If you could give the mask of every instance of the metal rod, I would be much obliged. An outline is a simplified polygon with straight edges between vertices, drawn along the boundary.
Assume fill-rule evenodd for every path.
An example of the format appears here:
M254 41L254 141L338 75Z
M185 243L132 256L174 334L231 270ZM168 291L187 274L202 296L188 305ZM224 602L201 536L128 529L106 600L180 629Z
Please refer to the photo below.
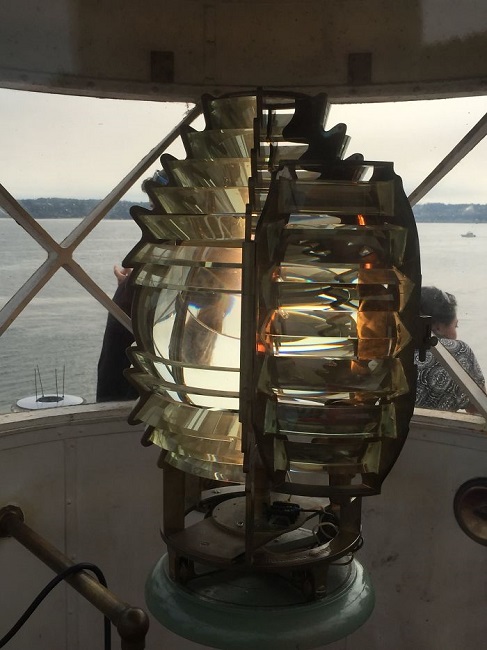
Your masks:
M62 252L61 246L32 216L8 191L4 186L0 184L0 207L4 209L13 220L24 230L41 246L49 253L58 253Z
M60 262L55 255L46 260L32 275L24 284L0 310L0 336L4 333L21 312L37 294L56 272L59 268Z
M129 172L109 194L97 204L89 214L73 230L62 242L62 248L76 248L98 223L109 211L135 183L140 177L161 155L178 137L182 126L192 123L201 113L201 106L196 104L185 116L159 143Z
M83 268L72 259L69 264L65 266L65 270L93 297L115 317L128 331L132 332L131 318L97 285Z
M116 627L121 639L121 650L143 650L145 646L145 639L149 626L149 620L147 614L141 609L133 607L122 601L87 573L83 571L65 579L68 583L110 620ZM22 510L15 506L9 505L0 509L0 537L13 537L33 554L58 574L73 564L70 559L25 524Z
M487 112L479 121L437 166L408 197L409 201L412 207L419 201L432 189L437 185L442 178L446 175L484 138L487 133Z
M39 379L39 381L41 389L41 395L43 398L45 394L44 392L41 375L39 365L37 365L37 371Z
M191 109L179 124L126 175L120 182L73 230L63 241L61 245L52 238L47 232L0 183L0 206L36 241L48 252L48 258L0 310L0 336L4 333L21 312L58 270L62 266L110 313L128 330L132 331L131 319L106 294L73 259L73 252L110 210L139 178L176 139L182 126L189 124L202 113L199 105Z

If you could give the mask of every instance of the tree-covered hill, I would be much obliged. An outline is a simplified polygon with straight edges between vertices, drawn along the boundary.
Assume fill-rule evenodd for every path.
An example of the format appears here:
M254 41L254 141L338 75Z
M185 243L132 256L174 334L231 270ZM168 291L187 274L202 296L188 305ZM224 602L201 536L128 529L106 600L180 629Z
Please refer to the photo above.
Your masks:
M433 203L417 204L413 209L417 222L446 222L469 223L482 223L487 222L487 205L483 204L455 204Z
M487 222L487 204L460 204L424 203L414 207L413 211L418 222L435 222L482 223ZM19 201L31 215L37 219L48 218L80 218L88 215L100 200L93 199L44 198L26 199ZM120 201L106 216L110 219L130 219L129 209L135 203L128 201ZM138 204L149 208L149 203L139 202ZM8 216L0 208L0 216Z
M82 199L60 198L41 198L37 199L25 199L19 201L24 208L36 219L49 218L81 218L89 214L99 202L99 199ZM130 219L129 208L135 203L128 201L119 201L107 215L106 218L113 219ZM139 203L148 207L148 203Z

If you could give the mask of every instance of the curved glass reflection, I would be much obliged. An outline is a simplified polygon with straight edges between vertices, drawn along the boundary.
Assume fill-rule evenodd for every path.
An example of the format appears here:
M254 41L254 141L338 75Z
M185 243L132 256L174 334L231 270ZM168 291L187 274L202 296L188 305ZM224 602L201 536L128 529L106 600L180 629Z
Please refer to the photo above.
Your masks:
M403 445L414 403L413 322L416 315L419 260L414 222L401 185L391 163L364 162L359 155L342 161L347 141L343 124L325 132L323 125L303 120L293 95L271 97L242 96L204 99L205 131L198 132L186 126L180 133L188 158L180 161L166 155L160 159L170 183L164 186L150 180L144 184L153 208L132 208L132 214L142 229L143 238L128 257L136 290L134 325L137 347L131 351L134 368L129 375L142 396L131 417L150 426L149 440L167 451L164 461L188 473L225 481L243 482L243 456L256 446L273 482L286 475L290 490L322 484L351 495L376 492Z

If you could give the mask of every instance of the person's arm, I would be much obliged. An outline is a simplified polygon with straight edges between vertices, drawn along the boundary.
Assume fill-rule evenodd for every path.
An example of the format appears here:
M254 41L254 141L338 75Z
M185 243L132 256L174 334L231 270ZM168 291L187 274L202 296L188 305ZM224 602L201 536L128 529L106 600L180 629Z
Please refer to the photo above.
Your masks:
M115 265L113 270L115 275L117 279L118 285L122 284L130 275L132 271L132 269L130 268L122 267L118 265Z

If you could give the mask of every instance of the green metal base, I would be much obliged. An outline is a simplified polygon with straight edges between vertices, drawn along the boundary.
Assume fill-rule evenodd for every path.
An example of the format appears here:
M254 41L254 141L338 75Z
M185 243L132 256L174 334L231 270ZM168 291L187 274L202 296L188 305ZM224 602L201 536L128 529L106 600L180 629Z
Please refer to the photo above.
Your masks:
M267 650L275 646L282 650L304 650L332 643L354 632L368 619L374 608L374 592L369 578L361 565L355 560L348 566L331 566L329 570L329 595L317 601L304 602L301 594L277 575L223 571L213 572L191 581L191 590L173 582L168 574L166 555L156 565L146 584L146 601L149 609L156 619L176 634L201 644L225 650Z

